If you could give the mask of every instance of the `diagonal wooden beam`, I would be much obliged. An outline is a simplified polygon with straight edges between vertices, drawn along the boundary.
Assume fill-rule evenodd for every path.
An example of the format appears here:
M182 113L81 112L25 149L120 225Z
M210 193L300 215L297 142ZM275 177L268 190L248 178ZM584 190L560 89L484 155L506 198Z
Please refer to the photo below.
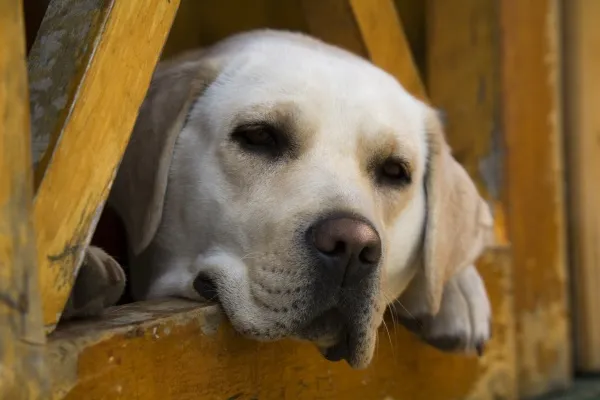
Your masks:
M409 92L422 100L426 100L426 92L419 73L414 61L409 44L404 33L403 25L392 0L302 0L302 6L310 33L328 42L345 48L369 59L374 63L398 79Z
M32 205L32 180L30 155L29 114L25 52L24 28L21 1L9 0L0 0L0 92L0 398L20 400L45 398L47 389L43 355L45 339L43 330L35 256L35 239L31 217Z
M37 162L36 181L39 185L34 202L34 217L37 230L38 261L44 309L44 322L51 327L56 323L71 289L75 275L103 207L116 170L128 141L140 105L145 95L150 79L178 7L179 0L52 0L30 54L30 64L34 157Z

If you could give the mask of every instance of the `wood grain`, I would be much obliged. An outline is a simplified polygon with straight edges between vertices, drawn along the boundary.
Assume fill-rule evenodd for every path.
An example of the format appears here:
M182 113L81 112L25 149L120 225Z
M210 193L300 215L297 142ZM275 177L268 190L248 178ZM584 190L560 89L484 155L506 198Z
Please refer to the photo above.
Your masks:
M29 113L25 53L25 35L21 1L0 0L0 89L0 398L13 400L45 398L48 389L45 375L43 354L45 339L42 327L41 308L38 289L37 271L35 263L35 239L31 216L32 184L29 129Z
M562 150L560 35L560 2L552 0L503 1L499 9L502 46L502 86L503 102L502 119L507 150L507 173L506 192L510 214L508 218L509 233L514 255L515 285L515 311L518 341L520 396L529 397L569 385L571 378L571 339L569 328L567 281L564 188Z
M38 262L44 305L44 321L50 328L56 323L70 291L76 272L99 216L137 115L137 111L144 97L155 65L178 7L178 0L53 0L49 6L48 17L43 23L30 57L33 92L32 107L36 138L45 137L49 146L39 163L37 176L41 181L34 200L34 216L37 229Z
M398 79L411 94L423 100L427 98L420 74L415 64L410 46L404 32L402 21L399 17L393 0L349 0L362 38L368 53L368 57L372 62Z
M488 201L495 218L497 246L508 246L505 200L502 193L505 152L501 128L500 111L501 105L499 52L500 43L497 36L498 20L493 0L458 0L451 2L440 0L429 0L427 4L427 85L433 105L445 115L447 137L454 156L466 169Z
M388 320L390 335L382 326L374 363L367 369L360 371L351 370L346 364L327 362L311 344L288 341L260 343L242 338L226 323L213 335L218 319L214 309L181 302L136 304L117 309L106 316L104 322L72 324L56 331L50 339L50 362L54 375L54 393L57 398L94 400L99 399L234 399L350 399L474 399L515 399L515 391L511 304L508 294L511 282L506 251L486 254L480 265L484 273L492 299L496 324L494 337L482 358L445 354L423 344L400 327L394 328Z
M600 314L598 310L600 295L598 288L600 283L600 114L597 109L600 104L600 55L596 49L600 49L600 2L585 0L575 0L564 3L565 39L564 51L565 59L565 135L567 150L568 193L570 225L571 270L573 274L573 301L575 340L575 357L577 369L586 372L600 372Z

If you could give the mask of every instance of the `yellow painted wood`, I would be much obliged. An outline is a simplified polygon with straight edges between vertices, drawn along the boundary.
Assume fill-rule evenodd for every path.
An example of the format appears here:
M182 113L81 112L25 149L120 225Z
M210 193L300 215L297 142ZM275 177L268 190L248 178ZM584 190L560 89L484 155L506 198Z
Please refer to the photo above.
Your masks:
M41 181L34 200L34 218L37 230L38 261L44 308L44 321L50 328L56 323L72 287L76 271L97 221L135 121L138 109L146 92L152 72L178 7L179 0L62 0L51 3L30 57L32 86L37 91L32 104L34 127L41 112L45 113L34 137L46 137L49 147L39 163L37 177ZM82 26L89 26L87 32L81 32ZM39 93L46 87L45 96ZM70 53L78 51L74 57Z
M425 100L426 96L420 75L414 61L411 49L405 35L403 25L395 7L393 0L349 0L364 43L371 61L397 78L410 93L419 98Z
M492 298L495 322L494 337L482 358L445 354L425 345L401 327L396 327L388 320L389 331L381 327L374 363L363 371L351 370L346 364L326 361L311 344L294 342L290 340L268 343L260 343L244 339L225 324L213 335L219 318L213 307L203 308L192 303L178 301L133 304L108 313L103 322L74 323L53 333L49 343L50 361L54 375L54 393L56 398L93 400L100 399L142 399L146 400L227 399L295 400L310 399L421 399L436 400L459 399L515 399L513 336L510 293L511 282L508 252L488 252L480 264Z
M45 340L42 323L35 258L35 240L31 216L32 184L29 131L29 114L25 52L25 36L21 1L9 0L0 0L0 81L0 398L15 400L44 398L48 388L45 381L43 352Z
M499 50L500 43L497 35L498 21L493 0L458 0L451 2L440 0L428 0L427 5L427 85L432 103L445 117L447 138L452 148L453 155L467 170L477 183L480 191L485 194L494 214L496 226L496 241L498 246L508 246L505 199L503 191L504 151L499 110L501 106Z
M568 306L565 226L564 182L562 153L561 54L560 2L552 0L499 1L500 30L502 37L502 83L501 92L503 96L502 121L507 151L507 170L506 192L510 214L508 218L509 231L514 257L515 285L515 314L517 325L517 353L519 357L520 396L529 397L569 385L572 374L570 324Z
M600 115L597 108L600 104L600 57L596 49L600 49L600 2L587 0L573 0L564 4L565 54L565 120L567 151L567 169L569 178L568 197L570 216L571 271L573 272L574 289L573 293L575 322L575 350L576 368L586 372L600 372L600 314L598 308L600 304L600 196Z

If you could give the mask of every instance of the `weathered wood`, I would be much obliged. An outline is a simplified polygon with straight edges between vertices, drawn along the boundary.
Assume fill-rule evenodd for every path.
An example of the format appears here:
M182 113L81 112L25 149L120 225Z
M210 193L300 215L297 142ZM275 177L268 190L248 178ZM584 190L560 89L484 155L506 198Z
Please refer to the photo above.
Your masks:
M374 364L364 371L353 371L345 363L332 363L325 360L312 345L289 341L262 343L243 339L226 324L213 335L218 318L213 307L204 308L185 302L155 303L138 303L109 312L102 323L89 322L73 324L56 331L50 338L50 366L59 373L54 376L54 396L69 399L127 399L138 398L146 400L223 399L365 399L511 399L515 398L514 359L510 293L511 278L509 274L507 251L485 255L480 265L493 301L495 324L494 337L482 358L448 355L423 344L402 328L389 325L389 336L385 326L381 328Z
M503 105L502 120L507 148L507 174L506 191L510 213L508 218L509 232L514 254L515 288L515 313L517 324L517 349L519 361L520 396L527 397L569 385L571 377L571 342L567 302L567 280L562 146L560 83L560 2L552 0L509 1L502 0L499 11L502 46L502 83Z
M497 246L510 253L506 222L507 209L504 186L505 153L501 129L501 83L499 79L500 65L500 43L497 33L499 24L494 0L428 0L426 22L427 54L426 84L432 105L439 109L445 117L447 138L452 148L454 156L466 169L486 198L494 214L496 233L495 237ZM511 341L506 351L511 353L511 370L507 375L515 392L504 398L517 398L517 360L519 355L515 347L515 342ZM515 341L512 291L497 294L490 290L491 299L497 295L504 296L509 305L511 337ZM486 275L485 266L478 269L483 275L488 290L497 283ZM503 265L508 275L513 277L514 270L511 262ZM494 315L493 332L497 332L498 326Z
M50 0L23 0L23 4L26 33L26 46L27 52L29 52L35 40L39 28L43 19L45 12Z
M427 64L427 85L432 103L445 115L447 136L455 158L464 166L477 183L480 191L485 194L494 214L496 230L496 241L499 246L508 246L505 217L506 209L502 195L504 160L504 151L500 117L499 44L497 35L498 23L494 0L458 0L450 2L443 0L429 0L427 4L427 39L428 43Z
M38 261L44 305L44 321L49 327L56 323L71 289L75 274L105 201L116 169L120 161L139 108L147 89L151 75L178 7L179 0L53 0L51 4L30 55L34 140L37 144L41 137L49 146L40 161L37 174L39 185L34 202L34 215L37 231Z
M597 109L600 102L600 58L596 49L600 49L600 2L585 0L573 0L564 3L565 39L564 51L565 59L565 125L567 150L568 194L571 228L570 232L571 270L573 274L573 310L575 318L575 357L577 369L587 372L600 372L600 314L598 310L600 295L598 288L600 284L600 182L600 114Z
M29 129L29 114L23 18L21 1L0 0L0 97L0 398L13 400L45 398L48 389L45 375L43 353L45 340L42 323L35 255L35 239L31 216L32 184Z

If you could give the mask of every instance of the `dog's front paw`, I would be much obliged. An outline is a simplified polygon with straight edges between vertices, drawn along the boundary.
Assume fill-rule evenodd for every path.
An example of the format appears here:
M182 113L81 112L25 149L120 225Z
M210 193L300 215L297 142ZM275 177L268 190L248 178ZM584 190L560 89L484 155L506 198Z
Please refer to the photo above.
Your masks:
M482 279L474 266L470 266L457 274L448 281L445 287L439 312L434 316L428 316L423 306L424 301L419 302L417 293L413 291L403 302L402 296L399 300L401 304L395 307L395 313L399 318L402 324L415 333L432 346L445 351L472 353L482 354L486 343L491 338L491 306Z
M98 247L90 246L86 252L85 258L79 271L72 291L62 315L62 320L78 317L87 317L101 315L104 309L117 303L125 290L126 276L124 271L120 265L109 255Z

